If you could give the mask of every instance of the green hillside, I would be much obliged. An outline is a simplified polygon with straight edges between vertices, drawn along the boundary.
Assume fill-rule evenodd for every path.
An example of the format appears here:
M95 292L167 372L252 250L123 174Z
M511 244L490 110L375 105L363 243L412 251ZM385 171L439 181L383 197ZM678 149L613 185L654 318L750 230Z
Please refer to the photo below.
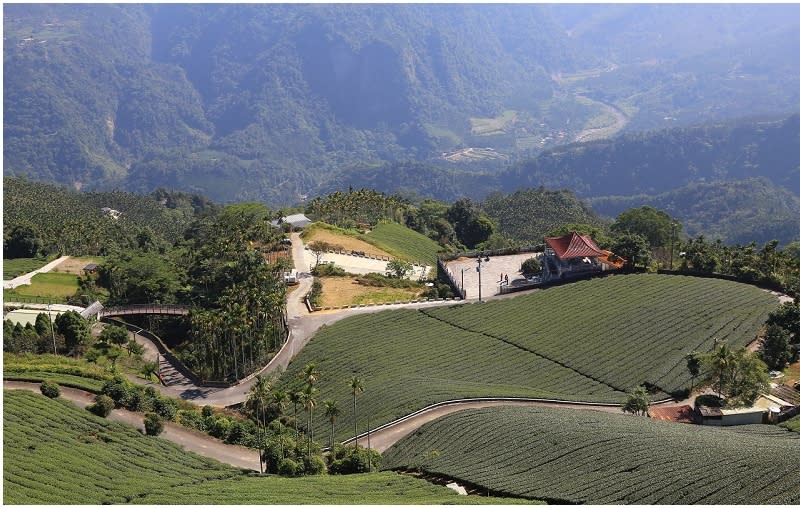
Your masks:
M759 246L776 238L782 246L800 239L800 197L784 188L779 187L763 178L722 182L696 183L668 192L655 195L617 196L595 198L588 200L597 212L614 218L625 210L646 205L665 211L671 216L680 220L685 232L690 236L704 235L711 238L720 238L727 244L746 244L754 240Z
M557 504L701 504L705 505L746 504L797 504L800 500L800 477L797 473L797 459L800 455L800 435L774 426L756 425L726 428L680 424L639 417L569 409L505 407L462 411L437 419L399 441L385 454L383 467L390 469L417 469L465 481L496 493L544 499Z
M546 233L560 226L579 223L603 226L604 222L584 203L569 190L551 191L540 188L519 190L511 194L505 195L498 193L490 195L480 206L489 217L497 221L499 231L519 241L534 244L541 244Z
M448 504L507 501L491 498L462 498L451 490L420 480L392 473L292 478L247 476L240 470L185 451L165 439L144 436L132 427L100 418L63 400L52 400L35 393L19 390L4 390L3 499L8 504L225 504Z
M395 223L384 222L377 225L367 234L362 236L364 240L397 257L410 261L424 264L436 268L436 254L442 248L439 244L427 237L402 225Z
M287 388L297 384L300 370L309 362L316 362L319 370L319 400L331 398L343 402L352 400L348 382L354 374L364 379L365 393L358 398L359 416L369 414L373 427L439 401L467 397L510 396L621 403L627 391L641 384L651 385L657 399L689 388L691 381L685 362L685 354L711 349L715 337L737 347L753 341L768 313L777 306L777 298L752 286L722 280L660 275L618 275L543 290L508 300L427 309L390 311L351 317L321 329L289 366L280 383ZM343 438L352 436L352 413L346 410L337 424L338 435ZM325 422L319 422L318 432L327 432ZM359 430L365 430L365 420L359 421Z
M63 186L34 182L23 178L3 177L3 217L4 237L8 235L17 227L28 228L40 245L40 254L94 255L147 242L157 244L161 241L173 242L179 238L196 214L212 209L214 205L204 198L180 193L159 192L149 196L120 191L100 192L82 192ZM117 219L103 212L102 208L110 208L121 212Z

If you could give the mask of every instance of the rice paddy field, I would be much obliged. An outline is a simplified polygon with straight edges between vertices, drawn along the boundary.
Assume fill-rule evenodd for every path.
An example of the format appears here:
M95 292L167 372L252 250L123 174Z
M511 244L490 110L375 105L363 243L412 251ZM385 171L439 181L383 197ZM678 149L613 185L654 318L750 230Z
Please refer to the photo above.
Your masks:
M383 467L387 469L418 470L454 479L487 489L496 494L536 498L559 504L800 504L800 477L796 461L800 454L800 435L775 426L755 425L723 428L665 422L642 417L566 409L505 407L461 411L430 422L398 442L384 454Z
M715 337L737 347L753 342L768 313L779 305L777 298L752 286L728 281L677 276L640 274L615 276L556 287L506 300L425 309L388 311L348 318L321 329L291 364L281 379L281 386L291 389L298 385L299 372L308 362L316 362L320 374L318 382L319 400L334 399L349 408L352 395L348 384L353 375L361 377L366 389L358 398L359 432L366 431L365 415L370 415L372 428L439 401L473 397L522 397L610 403L623 403L627 392L643 383L651 387L654 399L667 399L670 393L688 389L692 382L684 361L687 353L711 350ZM353 410L344 410L337 423L338 438L352 437ZM318 432L328 433L326 421L318 421Z
M269 476L247 476L242 471L213 460L183 451L179 446L160 438L145 436L132 427L100 418L63 400L52 400L36 393L19 390L4 390L3 501L7 504L270 504L450 504L509 503L508 499L458 496L454 491L421 480L390 472L345 476L321 476L295 479Z

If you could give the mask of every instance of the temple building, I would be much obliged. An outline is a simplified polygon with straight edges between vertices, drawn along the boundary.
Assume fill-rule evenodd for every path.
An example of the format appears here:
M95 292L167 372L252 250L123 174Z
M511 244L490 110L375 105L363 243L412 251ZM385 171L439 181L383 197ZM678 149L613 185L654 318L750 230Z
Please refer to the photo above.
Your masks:
M542 282L572 278L585 275L591 272L597 272L620 269L625 264L625 260L607 250L600 249L588 235L581 235L575 232L559 237L545 237L546 245L542 261Z

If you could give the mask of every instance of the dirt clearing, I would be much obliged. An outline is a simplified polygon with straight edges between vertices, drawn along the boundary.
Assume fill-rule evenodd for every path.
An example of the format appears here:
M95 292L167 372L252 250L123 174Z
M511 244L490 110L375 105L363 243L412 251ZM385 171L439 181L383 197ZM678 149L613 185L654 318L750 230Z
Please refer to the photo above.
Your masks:
M358 284L354 278L346 277L322 277L321 281L323 286L321 303L323 307L333 307L371 303L379 303L411 300L421 293L423 289L413 289L382 287L374 287Z

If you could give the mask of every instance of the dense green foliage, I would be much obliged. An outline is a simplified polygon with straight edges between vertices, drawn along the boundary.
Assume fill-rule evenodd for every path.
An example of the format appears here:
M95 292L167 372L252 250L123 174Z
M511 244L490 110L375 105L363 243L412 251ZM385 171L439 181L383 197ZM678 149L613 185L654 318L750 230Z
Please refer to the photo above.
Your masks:
M433 421L401 440L383 455L386 469L417 469L469 482L496 493L543 499L560 504L795 504L800 502L800 478L797 474L797 458L800 454L800 435L771 426L757 425L724 428L679 424L629 416L571 409L507 407L461 411Z
M724 342L720 345L715 343L714 350L702 353L696 353L692 355L699 360L703 372L709 380L717 394L726 397L723 404L727 407L750 407L759 395L768 391L770 384L770 379L767 373L767 365L761 361L756 353L749 352L745 347L731 348Z
M18 258L14 259L3 259L3 280L9 280L21 275L32 271L38 269L47 264L48 260L43 258Z
M587 224L601 227L605 225L587 205L576 198L572 192L566 190L552 191L540 189L522 189L507 195L500 193L491 194L481 205L486 214L497 222L499 231L521 242L529 244L540 244L549 232L561 226L578 223Z
M800 433L800 415L782 423L781 426L782 426L792 431Z
M646 204L668 213L682 223L687 234L694 236L701 234L713 238L721 238L728 244L756 242L760 244L775 239L779 240L782 245L800 238L800 197L795 193L772 183L763 177L741 180L693 183L684 187L653 195L616 196L593 198L589 200L593 208L599 213L610 216L616 216L629 208L641 206Z
M165 204L161 202L171 195L163 191L152 196L147 196L118 191L108 192L80 192L61 186L33 182L23 178L3 177L3 214L4 242L8 241L15 227L26 227L40 245L35 254L50 255L103 255L114 250L152 247L177 240L194 216L195 209L175 199ZM108 208L121 212L117 219L101 209ZM207 203L200 211L211 206Z
M375 426L435 402L462 397L501 396L532 397L622 403L628 391L641 384L648 386L656 400L689 389L691 380L683 359L688 353L711 349L714 336L738 347L754 340L769 311L778 306L776 298L754 287L727 281L663 275L627 275L575 283L506 300L461 306L385 312L348 318L320 330L289 367L282 385L291 386L302 364L314 361L324 375L318 384L320 398L348 399L348 383L354 373L363 378L368 389L359 397L360 431L364 429L367 412ZM344 412L337 427L340 436L352 435L352 413Z

